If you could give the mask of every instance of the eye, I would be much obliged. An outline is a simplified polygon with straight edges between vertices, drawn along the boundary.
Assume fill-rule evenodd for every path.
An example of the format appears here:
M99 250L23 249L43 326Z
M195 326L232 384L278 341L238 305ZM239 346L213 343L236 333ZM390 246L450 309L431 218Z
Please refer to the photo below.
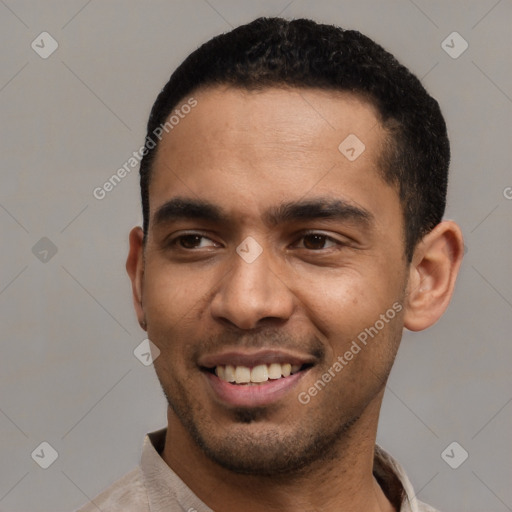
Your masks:
M215 242L208 238L200 234L186 234L177 237L173 239L170 243L171 246L179 245L179 248L190 250L196 249L200 249L206 247L212 247L216 246ZM203 243L203 241L207 242L211 242L210 244L206 243Z
M300 240L303 240L302 247L299 246L299 248L304 248L310 250L320 250L341 245L343 245L341 242L336 240L329 236L322 233L316 232L311 232L303 235ZM326 246L326 243L330 245Z

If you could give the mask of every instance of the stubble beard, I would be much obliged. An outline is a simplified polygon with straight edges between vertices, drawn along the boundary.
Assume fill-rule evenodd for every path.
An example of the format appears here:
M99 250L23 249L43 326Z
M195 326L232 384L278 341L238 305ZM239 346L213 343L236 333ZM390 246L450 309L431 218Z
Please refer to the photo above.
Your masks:
M393 363L395 353L388 355L384 363L373 376L372 383L357 400L350 396L345 403L342 390L324 390L314 399L321 401L301 406L297 411L292 408L289 420L282 423L272 421L276 416L280 418L279 409L284 406L275 404L262 407L230 409L230 428L223 432L215 424L215 419L207 417L204 410L184 383L177 378L166 383L160 377L166 374L176 376L175 372L164 370L161 376L156 366L157 376L170 407L194 443L208 458L219 466L235 473L264 477L295 476L299 478L310 473L314 468L344 456L344 452L351 448L351 439L357 437L358 423L365 410L383 390Z
M312 465L323 464L338 458L340 451L336 449L342 439L348 437L352 428L359 420L359 414L347 415L347 411L341 412L337 422L334 418L323 418L310 411L306 412L307 424L297 423L290 428L288 423L283 430L277 425L267 427L263 425L272 413L272 407L237 408L232 410L233 423L237 427L230 432L216 433L212 427L213 421L200 417L201 411L194 408L187 396L187 391L178 384L177 392L172 396L162 386L169 405L195 444L209 459L223 468L238 474L266 477L293 476L299 477L308 473Z

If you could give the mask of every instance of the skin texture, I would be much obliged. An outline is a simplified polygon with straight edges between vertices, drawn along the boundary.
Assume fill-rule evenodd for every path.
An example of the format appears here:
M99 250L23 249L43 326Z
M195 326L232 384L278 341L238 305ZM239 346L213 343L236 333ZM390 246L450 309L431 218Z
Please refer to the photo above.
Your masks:
M219 87L196 91L197 106L162 140L154 165L150 188L150 224L145 248L141 228L131 230L127 269L132 281L134 303L140 325L147 325L148 338L162 351L153 364L169 403L164 460L204 502L217 511L368 510L394 510L372 475L374 445L384 388L400 343L403 327L421 331L436 322L448 305L463 252L462 234L455 223L443 221L417 245L411 265L404 258L404 226L397 191L382 180L377 165L385 135L372 105L350 94L309 89L266 89L258 92ZM233 407L219 399L199 365L201 358L229 350L248 352L263 348L282 350L314 362L291 390L278 400L260 407ZM266 213L286 202L341 200L368 213L367 218L304 218L276 224L268 221ZM306 392L350 348L352 341L397 302L402 308L307 405L297 399L300 392ZM205 200L222 209L226 217L222 222L191 218L155 222L155 214L167 201L175 198ZM337 148L350 133L364 142L366 150L352 163ZM235 249L250 235L263 251L251 264L243 260Z

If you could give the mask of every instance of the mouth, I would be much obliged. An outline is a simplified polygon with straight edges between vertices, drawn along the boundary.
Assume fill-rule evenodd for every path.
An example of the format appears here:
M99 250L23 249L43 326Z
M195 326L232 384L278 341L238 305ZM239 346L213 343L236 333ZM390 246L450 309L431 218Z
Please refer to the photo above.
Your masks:
M206 358L201 361L200 368L208 383L214 399L225 405L237 407L252 407L268 405L281 399L290 392L314 365L313 359L269 351L249 354L232 353Z
M222 381L239 385L258 385L272 381L286 378L299 372L310 368L312 364L303 364L303 365L287 363L273 363L269 364L261 364L251 367L240 365L218 365L213 368L206 368L203 370L215 375Z

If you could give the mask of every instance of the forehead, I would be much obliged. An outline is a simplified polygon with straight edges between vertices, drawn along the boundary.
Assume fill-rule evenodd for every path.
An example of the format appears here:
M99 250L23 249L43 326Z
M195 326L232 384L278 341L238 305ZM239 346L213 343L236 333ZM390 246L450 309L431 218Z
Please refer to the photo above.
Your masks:
M179 121L161 140L154 164L150 186L150 215L173 196L201 197L213 203L223 203L225 209L239 210L239 215L271 204L316 195L338 197L354 204L366 203L365 208L389 209L389 202L394 203L393 209L397 210L398 196L382 179L379 169L379 161L385 138L376 110L372 104L353 94L315 89L284 89L270 88L258 91L250 91L223 86L196 91L192 96L198 104L186 114L181 114Z
M359 96L348 92L298 88L266 88L262 90L248 90L224 86L218 86L199 90L194 95L198 105L180 120L174 114L173 121L179 121L161 143L160 147L178 153L189 152L193 147L196 157L206 150L205 143L213 142L217 150L228 149L231 157L237 156L234 151L237 147L241 158L253 149L258 155L268 157L268 153L261 154L260 149L265 145L267 150L276 149L283 155L291 151L308 150L309 156L314 156L316 152L326 150L337 150L339 144L345 136L351 133L368 140L370 153L378 149L375 145L382 131L377 112L371 103ZM179 104L175 112L181 110Z

